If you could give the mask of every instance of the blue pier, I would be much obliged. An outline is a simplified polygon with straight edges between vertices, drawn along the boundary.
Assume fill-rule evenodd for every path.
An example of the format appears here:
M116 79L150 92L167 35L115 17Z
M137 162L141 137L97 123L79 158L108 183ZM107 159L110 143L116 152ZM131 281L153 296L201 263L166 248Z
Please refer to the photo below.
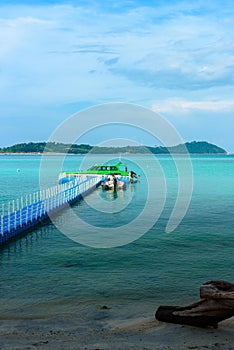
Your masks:
M45 190L29 195L24 198L19 199L9 202L6 211L4 204L2 207L2 211L0 219L0 245L1 245L13 238L15 238L22 233L38 225L50 216L63 209L69 204L71 204L79 200L98 187L102 180L100 176L81 176L64 184L60 184Z

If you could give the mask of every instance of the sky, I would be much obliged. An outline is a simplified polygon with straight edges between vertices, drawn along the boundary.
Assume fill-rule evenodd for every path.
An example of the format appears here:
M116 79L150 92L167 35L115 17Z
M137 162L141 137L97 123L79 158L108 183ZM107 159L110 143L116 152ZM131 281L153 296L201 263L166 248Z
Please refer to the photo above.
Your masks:
M214 143L224 148L234 154L234 9L233 0L194 1L170 0L128 0L124 1L90 0L85 1L39 0L32 1L28 0L0 0L0 147L8 146L16 143L35 141L47 141L54 130L70 116L86 108L102 104L117 102L136 104L157 112L174 126L184 141L206 141ZM141 143L150 145L151 141L146 135ZM93 139L88 137L83 141L92 144Z

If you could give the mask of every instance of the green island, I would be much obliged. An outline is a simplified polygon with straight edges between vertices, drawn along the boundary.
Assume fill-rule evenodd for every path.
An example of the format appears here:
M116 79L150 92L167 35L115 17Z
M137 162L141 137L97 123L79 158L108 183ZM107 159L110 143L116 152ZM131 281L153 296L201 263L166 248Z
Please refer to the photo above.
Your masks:
M90 152L94 154L108 154L119 153L124 154L128 153L133 154L144 154L150 152L154 154L167 154L171 153L182 154L186 153L186 148L188 153L193 154L227 154L227 152L222 148L213 144L203 141L194 141L192 142L188 142L174 146L169 147L157 146L154 147L150 146L135 146L113 147L107 147L91 146L87 144L68 144L53 142L37 142L21 143L17 144L7 147L0 148L0 153L34 153L39 154L44 152L51 153L59 153L82 154L86 154Z

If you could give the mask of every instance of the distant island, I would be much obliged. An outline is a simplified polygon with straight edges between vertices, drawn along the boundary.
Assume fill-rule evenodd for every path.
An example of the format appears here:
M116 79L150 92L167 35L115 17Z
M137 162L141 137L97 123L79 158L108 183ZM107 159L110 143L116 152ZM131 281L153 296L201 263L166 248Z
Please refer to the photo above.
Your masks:
M167 154L171 153L175 154L181 154L185 153L185 145L189 154L227 154L227 152L222 148L210 143L203 141L194 141L192 142L188 142L174 146L169 147L157 146L153 147L149 146L135 146L113 147L107 147L91 146L87 144L67 144L51 142L47 143L46 142L32 143L34 142L16 144L12 146L0 148L0 153L34 153L39 154L44 152L51 153L59 153L82 154L86 154L90 152L94 154L108 154L119 153L124 154L128 153L133 154L144 154L150 152L154 154Z

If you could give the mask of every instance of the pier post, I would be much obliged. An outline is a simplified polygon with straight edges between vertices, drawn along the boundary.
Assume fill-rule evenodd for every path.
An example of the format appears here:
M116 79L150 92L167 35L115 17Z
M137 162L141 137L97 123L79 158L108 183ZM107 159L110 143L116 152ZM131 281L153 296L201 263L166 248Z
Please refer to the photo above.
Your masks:
M10 231L10 203L8 203L8 213L7 217L8 221L8 229L7 227L9 233Z
M22 208L21 206L19 213L20 211L20 225L22 228L22 222L23 224L22 217Z
M29 209L27 205L26 210L26 224L28 224L28 218L29 214L28 209Z
M5 216L1 215L1 234L3 237L4 233L4 217Z
M17 225L17 217L16 213L18 212L14 211L14 228L16 231Z

